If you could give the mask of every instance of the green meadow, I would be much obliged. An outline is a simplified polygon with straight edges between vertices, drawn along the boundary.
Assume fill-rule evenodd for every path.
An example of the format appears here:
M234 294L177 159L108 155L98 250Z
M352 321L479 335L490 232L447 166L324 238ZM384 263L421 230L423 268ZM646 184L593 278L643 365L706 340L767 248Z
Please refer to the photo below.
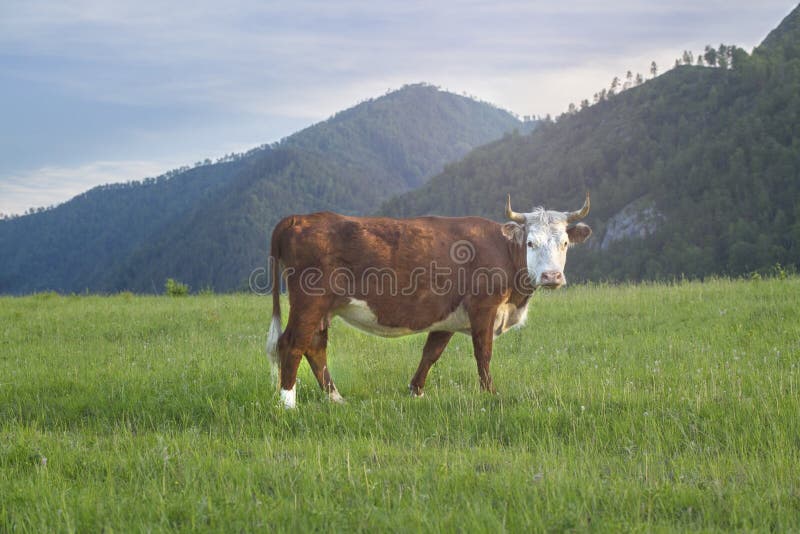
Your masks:
M0 532L287 531L723 531L798 531L800 517L800 277L783 279L613 286L587 285L533 296L527 325L496 339L492 369L499 395L481 394L469 337L457 334L430 374L424 399L411 399L406 386L419 361L424 336L388 340L368 336L335 320L330 334L329 367L347 405L332 405L320 391L305 362L300 367L297 411L280 409L263 348L271 312L269 298L250 295L170 297L41 295L0 299Z

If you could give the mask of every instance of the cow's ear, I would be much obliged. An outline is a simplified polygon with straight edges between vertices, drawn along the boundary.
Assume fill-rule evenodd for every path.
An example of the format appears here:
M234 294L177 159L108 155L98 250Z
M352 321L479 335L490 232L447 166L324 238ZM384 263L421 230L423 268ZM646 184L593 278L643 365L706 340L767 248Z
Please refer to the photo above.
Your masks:
M502 225L501 230L503 235L509 240L518 244L522 244L524 237L524 227L517 223L509 222Z
M575 244L582 243L587 240L592 233L591 229L587 224L579 223L574 226L567 229L567 233L571 244Z

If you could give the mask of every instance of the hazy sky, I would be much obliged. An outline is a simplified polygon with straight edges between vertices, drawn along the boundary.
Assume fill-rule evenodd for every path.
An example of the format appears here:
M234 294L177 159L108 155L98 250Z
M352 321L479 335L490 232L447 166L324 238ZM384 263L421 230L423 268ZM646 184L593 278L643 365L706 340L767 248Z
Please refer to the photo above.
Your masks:
M425 81L454 92L474 95L521 115L559 114L571 103L588 97L628 70L645 74L652 59L666 69L686 49L699 51L707 44L736 44L750 51L797 3L777 0L635 1L515 1L493 0L312 1L200 0L163 2L98 0L0 0L0 213L19 213L30 207L62 202L96 184L151 177L175 167L272 142L358 102L410 83Z

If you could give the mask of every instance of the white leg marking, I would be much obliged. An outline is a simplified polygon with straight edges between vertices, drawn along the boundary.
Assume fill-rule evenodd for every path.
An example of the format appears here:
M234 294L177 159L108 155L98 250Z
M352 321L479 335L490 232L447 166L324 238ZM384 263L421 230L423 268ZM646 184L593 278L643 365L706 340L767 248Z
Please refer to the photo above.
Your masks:
M336 389L329 393L329 400L332 402L339 404L344 404L345 400Z
M415 393L415 388L411 385L409 385L409 390L412 397L413 398L420 398L424 397L424 390L419 393Z
M296 391L294 386L292 389L288 390L281 389L280 394L281 401L283 402L284 408L288 409L292 409L296 408Z

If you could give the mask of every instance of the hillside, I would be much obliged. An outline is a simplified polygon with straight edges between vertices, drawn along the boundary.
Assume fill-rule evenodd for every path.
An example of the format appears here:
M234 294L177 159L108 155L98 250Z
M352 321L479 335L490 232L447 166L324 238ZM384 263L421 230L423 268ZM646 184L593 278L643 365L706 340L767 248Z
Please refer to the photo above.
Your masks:
M107 270L132 249L148 242L159 230L172 224L206 196L212 197L249 164L249 157L234 161L198 167L171 175L128 184L115 184L96 187L55 208L31 215L0 221L0 293L19 294L42 290L79 291L97 288L98 281L107 275Z
M386 202L379 211L396 217L430 213L455 215L471 213L501 219L505 193L510 192L518 210L541 204L556 209L576 209L586 189L591 191L593 208L588 221L595 230L592 247L575 248L568 269L572 279L615 280L705 276L711 274L737 275L784 266L800 267L800 23L800 8L795 10L749 55L736 48L730 69L682 66L577 113L537 128L531 135L511 135L476 150L419 189Z
M146 292L161 291L167 276L189 283L195 289L210 287L220 291L242 288L251 270L265 264L268 235L272 225L285 214L327 209L348 213L369 213L390 195L413 189L476 146L500 137L504 132L530 127L501 109L424 85L412 85L343 111L328 120L301 131L272 146L259 148L240 156L178 172L151 181L97 187L52 210L0 222L0 293L25 293L47 289L65 292L130 290Z

